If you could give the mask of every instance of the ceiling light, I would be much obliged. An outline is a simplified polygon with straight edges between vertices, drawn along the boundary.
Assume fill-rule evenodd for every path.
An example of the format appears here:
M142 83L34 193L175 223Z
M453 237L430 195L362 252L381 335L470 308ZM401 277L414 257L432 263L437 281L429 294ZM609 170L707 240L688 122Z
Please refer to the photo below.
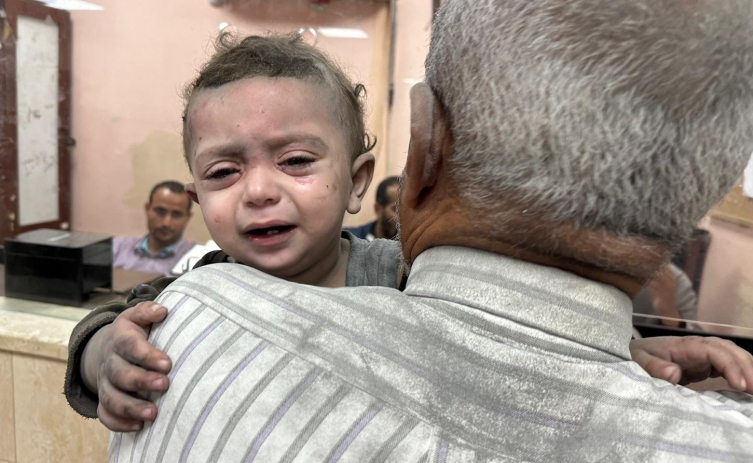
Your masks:
M332 38L345 38L360 39L364 39L368 38L368 34L364 30L360 29L344 28L336 28L322 27L317 29L321 35L325 37Z
M82 0L37 0L39 1L47 6L52 8L71 11L78 10L99 11L104 10L104 7Z

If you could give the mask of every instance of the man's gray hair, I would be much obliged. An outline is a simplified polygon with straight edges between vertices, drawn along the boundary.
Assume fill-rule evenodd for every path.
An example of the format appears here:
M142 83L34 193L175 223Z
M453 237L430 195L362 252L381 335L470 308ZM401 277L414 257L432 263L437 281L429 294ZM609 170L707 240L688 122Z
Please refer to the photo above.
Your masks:
M505 219L495 214L501 201L513 201L549 220L568 222L579 228L601 229L623 236L645 237L673 246L683 241L704 215L733 186L753 148L753 1L743 0L448 0L436 18L425 78L447 110L454 139L454 152L448 161L451 176L468 206L476 207L492 221Z

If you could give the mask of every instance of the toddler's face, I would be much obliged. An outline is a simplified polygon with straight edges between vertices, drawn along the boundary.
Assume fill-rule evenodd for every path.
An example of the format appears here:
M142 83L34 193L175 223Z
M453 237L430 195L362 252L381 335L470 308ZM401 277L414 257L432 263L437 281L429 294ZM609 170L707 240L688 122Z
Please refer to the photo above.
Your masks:
M360 200L353 190L350 161L344 132L335 121L324 89L316 83L297 79L256 77L237 81L215 89L201 90L192 101L189 113L191 141L191 165L195 183L186 188L198 201L210 234L223 251L237 260L274 276L289 279L313 267L334 249L339 249L342 220L345 211L358 212Z

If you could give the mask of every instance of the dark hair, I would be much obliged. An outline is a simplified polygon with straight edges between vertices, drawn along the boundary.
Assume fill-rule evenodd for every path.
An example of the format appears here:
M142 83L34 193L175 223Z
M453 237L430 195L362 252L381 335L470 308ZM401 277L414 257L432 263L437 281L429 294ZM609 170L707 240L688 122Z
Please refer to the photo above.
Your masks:
M393 186L399 184L400 178L397 176L391 176L383 180L379 185L376 194L376 202L382 206L387 206L389 203L389 198L387 192L388 189Z
M183 132L184 154L190 169L190 124L188 120L188 114L192 98L198 90L214 88L246 78L258 77L308 79L316 80L331 91L337 104L337 119L344 131L352 159L373 149L376 143L376 138L366 131L364 112L365 87L361 84L353 84L340 67L336 64L320 50L304 42L300 34L271 34L267 36L249 36L239 40L229 33L221 33L216 42L216 52L200 71L199 76L187 86L184 92L185 106L183 114Z
M156 192L161 189L166 188L170 191L177 194L182 194L186 195L185 188L183 184L179 182L175 181L164 181L155 185L152 189L149 196L149 205L153 204L152 203L153 197ZM193 201L188 197L188 202L187 211L190 212L191 210Z

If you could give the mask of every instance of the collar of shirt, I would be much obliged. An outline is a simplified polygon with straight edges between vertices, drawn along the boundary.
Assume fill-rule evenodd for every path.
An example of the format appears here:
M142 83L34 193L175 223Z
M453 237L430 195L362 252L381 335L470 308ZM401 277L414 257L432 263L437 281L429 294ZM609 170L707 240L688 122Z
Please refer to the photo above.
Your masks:
M489 328L500 327L499 334L504 339L502 327L511 323L530 331L537 337L561 340L571 343L574 349L585 346L619 359L630 360L629 343L632 336L632 305L629 297L615 287L583 278L569 272L479 250L460 247L436 247L424 252L414 261L405 291L407 295L436 298L486 312L491 315Z
M144 255L149 257L156 258L168 258L174 256L174 251L176 247L180 241L173 244L162 249L154 254L151 253L148 244L148 239L149 235L146 235L140 242L138 246L134 250L135 253Z

